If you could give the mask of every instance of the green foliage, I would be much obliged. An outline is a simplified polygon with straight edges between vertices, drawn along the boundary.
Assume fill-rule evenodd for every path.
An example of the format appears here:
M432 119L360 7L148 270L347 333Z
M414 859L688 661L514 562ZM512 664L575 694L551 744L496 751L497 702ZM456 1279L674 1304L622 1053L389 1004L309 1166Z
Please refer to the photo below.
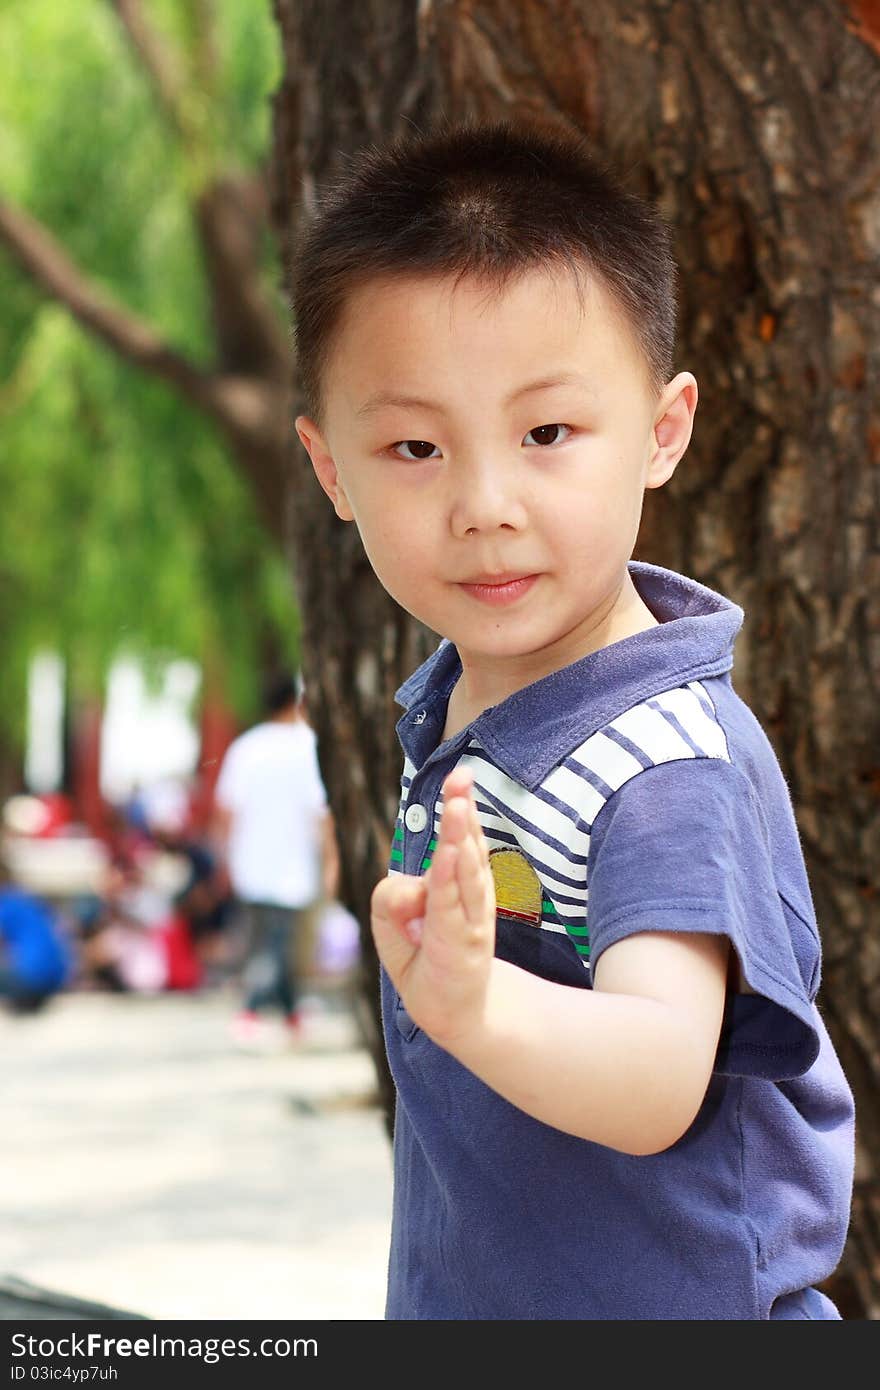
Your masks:
M40 644L64 650L79 690L99 688L111 659L122 650L189 656L222 673L231 702L243 718L253 713L261 657L268 648L296 660L299 623L283 559L258 522L245 485L214 429L166 387L123 363L79 328L63 308L48 300L0 248L0 727L19 737L28 655ZM187 86L184 138L162 110L107 0L58 5L57 0L0 0L0 51L6 58L0 94L0 183L6 196L41 220L89 274L179 349L202 361L210 354L205 285L189 202L203 180L219 172L253 168L265 158L269 132L269 99L280 69L270 5L229 0L148 0L144 11L159 29ZM213 11L214 77L208 79L199 13Z

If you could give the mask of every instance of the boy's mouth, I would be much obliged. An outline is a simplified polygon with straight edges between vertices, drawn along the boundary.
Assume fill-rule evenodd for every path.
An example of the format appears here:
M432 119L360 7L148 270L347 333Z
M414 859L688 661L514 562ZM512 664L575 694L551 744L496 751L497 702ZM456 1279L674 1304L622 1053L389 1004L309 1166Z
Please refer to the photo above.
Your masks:
M538 579L538 574L500 575L481 577L471 582L463 582L458 586L472 597L482 602L494 605L503 605L514 601L526 593Z

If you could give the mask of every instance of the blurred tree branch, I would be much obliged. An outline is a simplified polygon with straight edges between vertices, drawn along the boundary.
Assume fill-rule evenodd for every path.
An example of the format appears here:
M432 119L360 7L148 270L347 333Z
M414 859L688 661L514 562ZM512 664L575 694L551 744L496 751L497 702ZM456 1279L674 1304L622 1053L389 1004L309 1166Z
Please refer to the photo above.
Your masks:
M163 378L203 408L211 395L211 377L164 343L151 327L115 303L110 296L77 267L59 243L42 224L25 212L0 200L0 236L25 270L54 298L65 305L79 322L127 360Z
M272 535L286 541L287 496L283 483L290 431L289 352L280 305L273 304L266 287L264 246L270 232L264 171L243 172L230 167L216 133L222 128L216 91L217 61L210 0L189 0L187 13L192 35L192 58L184 61L148 19L139 0L109 0L148 79L156 103L180 145L186 170L190 210L201 248L215 356L213 367L200 366L174 347L153 326L119 303L74 261L50 230L31 214L0 199L0 237L34 281L69 311L77 321L121 358L160 379L201 410L222 430L252 487L259 510ZM198 80L189 83L189 66Z
M258 374L242 375L224 371L205 371L168 345L152 327L114 302L108 293L81 271L47 229L28 214L0 201L0 238L15 255L24 269L56 300L66 306L77 321L127 361L164 381L215 420L242 458L273 531L278 535L279 519L283 514L272 469L259 460L260 451L277 449L286 418L284 389ZM217 240L222 245L222 218L216 218Z
M151 81L158 103L166 117L180 135L187 137L186 103L183 99L183 85L181 69L171 49L146 19L140 0L111 0L112 5L132 46Z

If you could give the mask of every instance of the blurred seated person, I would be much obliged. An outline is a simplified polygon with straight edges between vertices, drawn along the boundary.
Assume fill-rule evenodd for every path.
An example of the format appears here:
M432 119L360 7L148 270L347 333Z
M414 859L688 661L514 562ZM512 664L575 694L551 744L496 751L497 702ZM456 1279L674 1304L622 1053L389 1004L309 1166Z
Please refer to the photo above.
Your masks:
M43 1006L50 997L62 990L73 974L73 955L63 930L49 906L33 894L11 882L5 865L0 860L0 997L10 1010L17 1013L34 1012Z
M174 909L183 918L197 956L204 967L221 967L229 961L229 930L234 904L229 878L222 858L192 829L189 799L169 784L157 784L156 788L145 788L142 795L144 825L153 845L183 862L185 878L173 898Z
M165 988L168 981L168 956L165 931L168 915L168 904L147 885L136 860L118 854L109 865L96 903L92 901L89 912L80 915L81 957L87 982L117 992L156 993Z

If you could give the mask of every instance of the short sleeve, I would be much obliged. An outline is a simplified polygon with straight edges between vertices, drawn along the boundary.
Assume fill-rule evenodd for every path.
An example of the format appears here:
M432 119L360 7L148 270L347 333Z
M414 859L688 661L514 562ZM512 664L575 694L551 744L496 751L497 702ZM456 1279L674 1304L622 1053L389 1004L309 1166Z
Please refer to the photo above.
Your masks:
M793 911L778 891L766 823L747 778L722 759L699 758L662 764L639 773L607 800L592 829L588 867L588 924L592 962L618 940L647 931L726 934L737 953L745 979L753 993L729 995L716 1065L716 1072L780 1080L804 1074L819 1054L819 1031L812 991L819 974L819 942L810 924Z

